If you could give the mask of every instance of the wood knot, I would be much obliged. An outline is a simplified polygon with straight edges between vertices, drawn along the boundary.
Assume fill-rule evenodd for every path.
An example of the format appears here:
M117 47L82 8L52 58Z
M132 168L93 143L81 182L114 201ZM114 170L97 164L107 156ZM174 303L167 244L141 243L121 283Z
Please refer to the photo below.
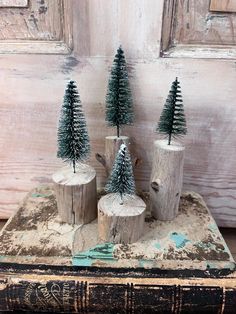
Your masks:
M155 182L151 182L151 186L154 191L157 192L159 191L159 184L158 183L154 181Z
M105 167L106 167L106 163L105 156L102 155L98 153L96 153L95 156L96 160L100 163Z

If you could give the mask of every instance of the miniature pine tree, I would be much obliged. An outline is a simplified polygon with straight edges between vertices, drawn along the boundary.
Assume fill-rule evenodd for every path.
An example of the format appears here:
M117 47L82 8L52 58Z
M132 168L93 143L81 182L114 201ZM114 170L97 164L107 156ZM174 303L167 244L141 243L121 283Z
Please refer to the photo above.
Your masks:
M119 193L119 194L121 198L121 205L123 201L123 195L127 194L130 195L134 195L135 193L135 185L132 166L131 159L126 145L125 144L121 144L120 148L117 154L112 170L110 177L107 183L105 188L106 192L111 193Z
M106 120L109 126L115 126L117 129L117 135L119 138L120 132L120 127L123 125L127 125L132 124L133 120L133 114L132 99L131 92L129 84L128 75L124 53L123 48L122 50L121 45L118 49L114 59L112 67L108 85L108 89L106 97Z
M89 138L85 118L82 109L80 98L76 84L74 81L70 81L67 86L64 97L64 101L62 107L58 130L58 148L57 157L58 157L67 162L72 163L74 172L75 173L76 162L80 162L85 160L89 157L90 149Z
M161 114L159 122L156 131L160 133L168 135L168 145L170 145L172 137L176 137L187 134L186 122L184 113L183 104L181 93L180 84L177 77L176 79L172 84L171 89L165 103L164 108Z

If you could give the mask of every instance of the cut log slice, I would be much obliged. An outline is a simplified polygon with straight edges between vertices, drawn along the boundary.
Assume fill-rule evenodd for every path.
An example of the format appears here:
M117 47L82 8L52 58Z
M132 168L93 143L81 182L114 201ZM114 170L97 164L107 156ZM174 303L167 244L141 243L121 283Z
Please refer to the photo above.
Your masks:
M158 140L154 142L154 150L153 161L150 184L150 205L153 216L157 219L165 221L168 220L172 220L178 215L179 202L182 189L183 175L184 153L185 147L177 142L173 142L169 146L167 140Z
M98 223L99 239L105 242L120 243L126 244L135 242L142 236L143 232L145 216L146 205L142 199L136 195L132 196L124 196L122 205L120 196L116 193L111 193L104 196L99 200L98 205Z
M97 198L96 177L96 173L95 169L88 165L84 164L79 164L76 168L76 173L73 172L73 167L67 166L58 170L52 177L54 183L54 187L56 195L58 211L59 215L63 221L72 224L85 224L90 222L97 218Z

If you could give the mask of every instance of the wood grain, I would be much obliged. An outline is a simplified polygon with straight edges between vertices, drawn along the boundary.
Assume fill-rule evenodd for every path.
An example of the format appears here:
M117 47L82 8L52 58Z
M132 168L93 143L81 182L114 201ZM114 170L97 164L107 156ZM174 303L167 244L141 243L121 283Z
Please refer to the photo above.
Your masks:
M72 25L71 22L71 6L69 1L59 0L50 0L40 1L32 0L29 6L21 8L16 4L19 2L15 2L15 7L10 7L0 8L0 24L1 28L0 37L0 53L43 53L62 54L69 53L72 46L71 29Z
M104 167L108 176L109 176L115 160L117 152L118 152L121 144L124 143L129 149L130 141L129 137L125 136L119 136L121 137L113 136L106 136L105 139L105 155L97 153L96 156L96 158Z
M130 243L137 242L142 235L144 230L144 225L146 205L142 199L136 195L129 196L125 195L122 200L119 194L115 193L111 193L104 196L99 200L98 205L98 231L100 240L110 243L119 243L126 244Z
M92 167L85 164L76 164L76 172L74 173L72 166L69 165L56 171L52 177L54 183L54 187L56 196L58 212L63 222L66 222L73 225L76 224L86 224L96 219L97 215L97 198L96 175L96 171Z
M65 87L68 80L73 78L77 81L88 125L92 150L90 164L96 168L98 185L102 186L105 180L105 170L95 159L95 153L105 151L104 137L112 133L112 129L105 127L105 97L109 72L116 49L122 41L127 59L132 94L134 99L135 125L124 128L124 133L131 138L135 156L142 158L143 162L134 170L138 188L148 189L151 171L152 153L152 142L159 137L155 133L155 128L171 83L177 75L180 79L189 132L185 139L186 153L184 171L184 190L192 190L198 192L203 196L220 226L236 227L236 169L235 165L236 147L236 109L235 104L236 92L235 87L236 73L234 60L193 59L181 58L159 58L161 35L163 1L126 0L114 1L105 0L91 1L70 1L73 8L73 43L74 49L72 55L16 54L5 54L0 56L1 75L0 80L0 122L1 126L0 145L0 217L8 218L19 202L32 187L51 180L52 173L62 166L62 162L56 159L56 142L57 124Z
M236 12L236 1L234 0L211 0L210 3L210 9L211 11L228 12Z
M28 5L28 0L0 0L0 8L3 7L27 7Z
M236 58L236 52L235 45L236 41L235 34L235 29L236 15L225 12L216 12L210 11L210 2L212 8L214 1L207 1L203 0L199 1L189 0L180 1L176 0L164 0L163 22L161 55L169 57L179 57L202 58ZM215 0L222 8L230 4L231 1L219 1Z
M183 175L184 153L185 147L176 142L172 141L171 145L168 145L168 140L166 139L164 140L159 140L154 142L154 150L152 168L150 183L150 206L153 216L157 219L165 221L168 220L173 220L177 216L179 209L179 205L180 197L182 190Z

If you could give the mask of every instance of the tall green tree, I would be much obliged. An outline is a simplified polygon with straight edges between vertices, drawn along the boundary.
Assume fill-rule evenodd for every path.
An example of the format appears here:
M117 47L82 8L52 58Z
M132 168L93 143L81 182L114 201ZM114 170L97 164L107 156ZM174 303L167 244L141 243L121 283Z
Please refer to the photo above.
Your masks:
M170 145L172 137L178 137L186 134L187 132L186 122L183 105L183 100L182 100L180 84L177 77L172 85L167 98L162 112L160 118L156 131L162 134L167 135L168 139L168 145Z
M85 118L83 112L81 103L80 98L76 84L74 81L70 81L67 86L65 91L64 100L61 111L58 130L58 146L57 157L58 157L67 162L70 162L73 166L74 174L76 171L76 162L80 162L86 160L90 153L90 146L88 133Z
M111 71L109 80L107 93L106 98L106 120L109 126L113 126L117 128L117 136L120 137L120 127L123 125L127 125L132 124L134 116L133 112L132 99L127 70L125 57L123 49L122 50L121 45L118 49L114 59Z
M134 195L135 193L135 184L132 165L130 155L127 147L125 144L121 144L120 148L116 156L116 157L112 170L111 174L105 187L105 190L109 193L117 193L120 195L121 199L121 204L123 201L123 196L126 194L130 195Z

